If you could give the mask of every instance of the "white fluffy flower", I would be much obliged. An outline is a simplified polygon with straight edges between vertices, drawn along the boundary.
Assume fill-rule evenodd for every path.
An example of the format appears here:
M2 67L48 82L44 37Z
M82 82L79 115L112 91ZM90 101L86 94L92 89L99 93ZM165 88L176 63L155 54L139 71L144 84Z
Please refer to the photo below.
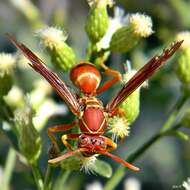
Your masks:
M130 130L129 124L125 118L123 117L115 116L113 117L108 119L108 124L110 128L110 130L113 134L114 136L118 137L123 138L127 136L129 136L130 131L129 128Z
M188 178L186 182L185 180L182 185L186 190L190 190L190 178Z
M59 28L51 27L48 27L41 29L36 32L37 36L41 39L41 43L47 48L51 49L51 50L55 48L59 48L61 47L63 42L65 42L68 36L66 32L63 30L57 29Z
M176 36L176 40L179 41L184 40L184 41L181 46L180 48L184 49L189 48L190 48L190 31L181 31L183 32L179 32Z
M93 173L93 169L92 168L95 163L96 160L98 155L94 155L89 157L85 157L81 155L81 161L82 163L81 170L84 170L86 174L87 173Z
M146 37L150 36L153 32L152 27L153 26L151 17L148 16L144 14L138 13L134 13L136 14L130 14L128 17L128 22L130 26L131 26L133 30L136 35L142 37Z
M0 75L9 74L13 71L15 64L16 60L15 56L11 55L13 54L7 53L0 53Z

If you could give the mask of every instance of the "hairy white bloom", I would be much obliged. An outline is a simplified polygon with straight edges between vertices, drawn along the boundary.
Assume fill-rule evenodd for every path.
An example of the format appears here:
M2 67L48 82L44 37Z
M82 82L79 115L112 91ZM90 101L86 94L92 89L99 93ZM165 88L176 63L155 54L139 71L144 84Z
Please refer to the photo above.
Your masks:
M83 170L87 173L93 173L93 169L92 168L95 163L96 160L98 155L94 155L89 157L85 157L81 155L81 161L82 163L81 170Z
M104 7L108 5L110 7L112 7L114 3L114 1L112 0L87 0L88 3L91 8L93 5L96 5L100 7Z
M110 131L112 132L114 136L118 137L123 138L126 136L129 136L130 131L128 130L130 129L129 124L125 118L124 117L114 116L113 118L109 118L108 121L108 126L110 127Z
M50 49L53 50L54 48L57 49L61 47L62 47L62 43L65 42L68 36L66 32L63 30L57 29L59 28L51 27L47 27L42 29L41 29L36 32L37 36L41 39L41 42L45 47Z
M99 181L94 181L93 183L89 184L87 184L86 189L87 190L102 190L103 188L103 187Z
M11 55L13 54L7 53L0 53L0 76L4 76L4 74L9 74L13 71L15 64L16 60L15 56Z
M124 190L140 190L141 189L141 185L139 181L140 180L135 179L137 178L131 177L127 179L126 179L124 183Z
M109 48L109 46L112 36L115 32L117 30L122 27L122 25L126 22L126 18L128 17L124 16L124 10L122 8L118 7L114 7L114 16L112 17L110 17L109 26L107 31L103 38L97 43L98 50L99 49L104 49Z
M128 22L129 24L132 28L135 34L136 35L142 37L146 37L150 36L153 32L152 27L153 26L151 17L148 16L144 14L136 13L134 14L130 14L128 17Z
M9 92L8 92L7 96L4 97L5 100L7 104L14 107L14 106L17 107L22 106L24 102L24 94L22 90L17 86L13 86Z
M190 190L190 178L187 178L187 181L184 181L182 185L186 190Z
M184 40L184 41L181 46L180 48L185 49L190 48L190 31L181 31L183 32L179 32L176 36L176 40L179 41Z

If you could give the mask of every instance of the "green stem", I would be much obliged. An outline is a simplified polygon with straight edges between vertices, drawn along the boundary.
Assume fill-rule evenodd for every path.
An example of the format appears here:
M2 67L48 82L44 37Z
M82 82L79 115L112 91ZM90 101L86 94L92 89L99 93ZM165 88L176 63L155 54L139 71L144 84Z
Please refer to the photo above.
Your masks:
M65 184L71 172L72 171L66 170L62 170L61 173L56 181L53 189L56 190L63 190L63 187L65 187Z
M2 186L1 190L7 190L9 189L9 185L12 175L15 164L16 158L16 153L14 149L12 148L10 148L8 152L7 158L6 160L4 172Z
M37 163L32 163L31 165L32 171L35 181L35 182L37 186L38 190L44 190L43 186L44 187L43 181L40 170L39 169L37 165Z
M177 102L175 106L174 107L174 111L172 112L167 120L161 129L161 132L163 132L170 128L175 120L180 110L186 102L189 97L187 94L183 94Z
M127 161L132 163L133 162L138 158L149 148L162 137L171 130L175 129L175 130L179 128L181 126L177 125L176 126L176 127L171 128L171 127L175 120L180 110L183 106L188 98L188 96L187 95L183 95L178 101L176 105L175 106L174 110L171 114L168 119L165 123L161 129L161 130L145 143L136 151L128 157ZM114 189L117 185L122 179L125 175L126 171L126 167L122 166L120 166L116 171L112 177L105 185L104 189L102 190L110 190Z
M52 188L52 179L54 170L54 166L53 168L52 166L48 164L48 165L45 177L44 186L44 190L51 190Z

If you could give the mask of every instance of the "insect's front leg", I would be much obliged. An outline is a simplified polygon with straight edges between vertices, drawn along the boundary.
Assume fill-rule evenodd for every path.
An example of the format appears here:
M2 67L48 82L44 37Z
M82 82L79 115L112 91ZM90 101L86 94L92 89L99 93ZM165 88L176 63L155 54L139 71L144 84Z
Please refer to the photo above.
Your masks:
M121 76L120 72L115 70L111 69L108 67L103 63L100 64L100 65L105 71L105 75L114 77L112 79L107 81L99 88L98 88L96 93L98 94L101 93L106 90L112 86L120 80L121 80Z
M61 139L63 143L65 146L66 147L70 150L74 150L74 148L68 141L68 140L79 139L77 138L81 135L79 134L65 134L63 135L62 135Z
M106 152L110 152L116 149L117 148L117 144L115 143L110 139L104 136L103 136L106 146L107 144Z
M54 133L59 132L65 131L70 129L77 125L77 121L75 121L70 124L64 124L58 125L51 127L48 128L47 131L49 137L52 144L51 145L49 152L51 158L54 157L58 156L60 152L59 145L58 147L56 136L55 138Z

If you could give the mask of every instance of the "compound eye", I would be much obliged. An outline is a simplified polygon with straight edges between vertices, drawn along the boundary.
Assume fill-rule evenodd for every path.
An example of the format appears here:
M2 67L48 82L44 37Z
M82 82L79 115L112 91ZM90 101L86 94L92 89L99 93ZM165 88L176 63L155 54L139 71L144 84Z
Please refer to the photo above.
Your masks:
M80 143L84 144L88 142L88 137L86 137L82 136L80 139Z

